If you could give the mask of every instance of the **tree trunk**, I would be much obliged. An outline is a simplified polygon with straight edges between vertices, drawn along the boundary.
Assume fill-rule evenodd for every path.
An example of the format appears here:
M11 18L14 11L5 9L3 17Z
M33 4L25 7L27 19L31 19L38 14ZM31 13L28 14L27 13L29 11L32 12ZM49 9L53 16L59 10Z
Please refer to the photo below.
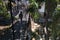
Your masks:
M49 36L48 29L49 25L48 22L49 14L47 13L47 9L45 13L44 12L45 16L44 14L45 21L45 25L44 29L45 35L45 40L49 40Z
M48 24L46 24L45 29L45 40L49 40L49 36L48 29Z
M12 3L11 5L12 0L8 0L9 2L9 4L8 4L10 7L10 13L11 15L12 27L11 27L13 31L13 40L14 38L14 30L13 23L13 19L12 8Z
M28 24L27 22L27 27L28 37L29 35L28 39L25 40L31 40L31 17L29 13Z
M49 36L48 29L48 19L51 15L51 14L55 9L57 5L56 0L52 1L54 0L46 0L46 7L45 8L47 12L46 13L46 19L45 17L46 21L45 30L46 30L45 35L45 40L49 40Z

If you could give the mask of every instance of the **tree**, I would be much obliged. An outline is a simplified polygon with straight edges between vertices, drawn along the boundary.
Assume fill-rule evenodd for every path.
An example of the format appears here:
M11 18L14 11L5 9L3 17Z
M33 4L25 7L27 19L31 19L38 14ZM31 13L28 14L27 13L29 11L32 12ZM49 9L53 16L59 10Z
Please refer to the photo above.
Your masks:
M0 0L0 16L2 19L1 18L0 22L6 21L5 22L9 20L10 20L10 16L11 18L10 14L9 14L5 4L4 4L2 0ZM8 24L9 23L7 23L7 24ZM5 24L6 24L6 23L5 23Z
M60 18L59 19L60 15L59 12L60 14L59 10L60 12L60 8L57 8L57 4L58 5L56 0L49 0L48 2L47 0L46 7L47 13L48 13L50 17L48 18L52 18L53 22L51 23L52 24L47 27L49 27L50 26L52 30L51 33L52 31L51 36L52 34L52 40L56 40L58 32L57 30L59 27L58 28L59 21L58 21ZM48 24L49 24L48 22L47 26ZM47 39L47 38L46 37L46 39Z
M57 9L56 7L56 11L54 13L52 26L52 30L53 40L56 40L58 34L59 36L60 32L59 31L60 29L58 29L60 25L57 24L60 24L60 20L59 22L60 18L59 19L60 15L60 9ZM58 30L58 31L57 32L57 30Z
M30 17L30 21L28 22L31 22L31 18L33 21L38 21L36 20L40 18L40 13L39 15L38 8L39 10L40 6L41 1L39 0L40 1L34 0L29 0L30 4L28 7L27 12L28 12L30 16L28 17ZM36 35L36 31L35 34L33 31L31 35L35 38L37 37L40 38L38 37L40 36ZM38 40L37 38L36 40ZM31 25L32 24L30 24L30 25ZM33 36L33 34L34 34L34 35Z
M55 23L55 21L58 21L54 19L54 17L52 18L53 12L54 12L57 6L57 1L56 0L46 0L45 2L46 2L46 7L45 8L46 10L45 10L45 13L46 15L45 15L47 19L46 19L46 25L45 26L46 26L46 29L47 31L46 32L48 33L45 35L45 40L49 40L49 32L48 31L49 26L51 26L48 21L48 18L52 18L53 19L54 23L52 24L53 26L52 26L53 28L52 29L54 28L54 31L52 30L53 32L52 34L56 35L54 33L56 33L55 30L54 26L57 26L54 24ZM39 2L42 2L39 0L37 1L36 0L30 0L31 5L30 5L29 10L28 10L31 14L31 16L36 18L34 14L35 14L35 10L38 13L38 11L37 10L40 4ZM39 17L39 16L36 16ZM35 19L33 18L33 19ZM34 14L33 14L34 13ZM58 17L57 17L58 18ZM54 21L55 20L55 21Z

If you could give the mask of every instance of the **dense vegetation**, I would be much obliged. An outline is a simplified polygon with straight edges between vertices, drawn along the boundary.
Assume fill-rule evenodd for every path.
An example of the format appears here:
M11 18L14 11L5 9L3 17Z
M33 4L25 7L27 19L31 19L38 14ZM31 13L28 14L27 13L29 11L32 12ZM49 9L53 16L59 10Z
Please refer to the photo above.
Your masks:
M46 25L46 29L48 30L46 32L48 33L45 35L45 40L49 40L49 38L48 37L52 37L52 40L58 40L56 39L57 38L59 37L60 32L59 32L60 29L58 29L60 27L59 23L60 24L60 21L59 20L60 20L60 7L58 8L58 5L60 5L59 3L60 1L59 0L46 0L45 2L46 2L46 7L45 8L46 10L45 10L45 13L46 15L43 17L48 18L46 20L50 18L52 20L52 22L46 21L47 24L45 24ZM30 0L30 2L32 5L29 5L33 7L29 10L33 16L34 15L35 19L36 17L39 17L39 18L42 17L39 14L37 10L39 7L42 1L38 0L38 1L35 1L35 0ZM34 12L36 12L38 15L34 15L35 13ZM49 30L49 29L51 29L51 30ZM34 6L34 5L36 5ZM35 8L33 9L33 8ZM50 28L48 29L48 28ZM49 31L51 31L49 32ZM51 35L49 36L49 35ZM39 37L37 36L37 37ZM33 13L34 13L34 14ZM39 15L39 16L38 16ZM36 17L35 17L36 16ZM34 19L34 18L33 18ZM58 31L57 30L58 30ZM36 37L36 36L35 36ZM38 39L37 40L38 40Z
M46 32L45 31L42 33L38 33L41 31L37 30L35 31L37 32L31 32L31 37L36 39L36 40L40 39L41 34L42 35L45 35L44 39L45 37L45 40L49 40L49 38L53 40L57 40L58 37L58 40L60 40L60 0L45 0L47 1L42 0L37 0L39 1L35 0L29 0L30 5L28 6L27 11L30 15L31 19L33 19L34 22L38 20L40 18L42 18L40 12L39 14L38 9L42 8L41 7L40 4L44 1L45 3L45 11L43 17L46 21L44 25L42 23L42 26L43 30L45 30L44 28L46 28ZM9 14L5 4L4 4L2 0L0 0L0 24L2 20L2 22L6 21L10 21L11 15ZM36 23L40 25L41 25L41 24L38 23L38 22ZM48 19L51 19L49 22ZM29 20L31 21L30 18ZM27 25L28 25L28 24L27 23ZM45 27L43 27L43 26L44 26ZM37 34L36 35L36 33L37 33ZM40 36L39 37L39 35L40 35Z
M2 0L0 0L0 24L3 25L9 24L9 22L11 18L10 14L9 14L5 4ZM5 23L4 24L4 22L5 22Z

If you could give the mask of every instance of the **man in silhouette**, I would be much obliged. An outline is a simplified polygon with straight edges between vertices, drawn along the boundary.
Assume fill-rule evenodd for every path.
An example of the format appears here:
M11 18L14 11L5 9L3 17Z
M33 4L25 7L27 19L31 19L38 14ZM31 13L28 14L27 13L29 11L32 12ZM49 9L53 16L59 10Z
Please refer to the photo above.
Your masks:
M19 15L19 17L21 21L22 24L22 19L23 17L22 10Z

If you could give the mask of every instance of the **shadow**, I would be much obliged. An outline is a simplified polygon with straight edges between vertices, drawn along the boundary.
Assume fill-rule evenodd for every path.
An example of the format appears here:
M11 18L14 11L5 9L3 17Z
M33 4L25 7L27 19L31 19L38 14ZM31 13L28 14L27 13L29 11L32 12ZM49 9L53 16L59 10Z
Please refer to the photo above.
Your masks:
M4 35L0 35L0 40L13 40L13 36L14 38L14 40L20 39L19 40L21 39L22 40L27 40L25 38L27 34L26 35L27 23L26 21L22 21L22 23L19 21L17 21L14 25L13 23L13 27L10 28L3 31ZM0 24L2 27L4 24L4 27L6 22L4 21L3 20L2 25ZM7 23L9 23L8 21ZM9 19L9 21L10 21L10 20ZM12 29L13 28L15 29ZM14 34L13 35L13 33L14 33Z
M4 35L0 35L0 40L13 40L12 31L12 29L9 29L4 31Z
M12 19L6 20L2 19L4 20L0 20L0 26L5 26L10 25L12 21L10 20Z
M14 24L14 40L17 39L21 40L19 39L24 40L26 39L24 38L26 34L25 34L27 26L26 28L26 23L27 25L26 21L22 21L22 24L19 20L18 22Z

